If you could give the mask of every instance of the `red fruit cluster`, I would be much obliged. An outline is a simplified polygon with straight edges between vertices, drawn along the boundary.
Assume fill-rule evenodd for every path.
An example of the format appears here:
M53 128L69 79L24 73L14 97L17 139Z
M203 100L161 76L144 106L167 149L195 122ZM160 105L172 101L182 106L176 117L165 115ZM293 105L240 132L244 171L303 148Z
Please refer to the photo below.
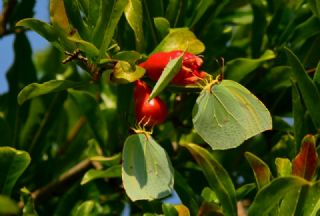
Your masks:
M203 62L201 58L188 52L184 52L183 61L182 66L178 74L173 78L172 83L177 85L181 85L194 84L200 79L204 78L206 75L206 73L199 70ZM148 58L148 60L140 64L140 66L146 69L146 73L150 79L155 81L158 80L164 69L170 60L174 59L183 54L183 51L172 51L170 52L159 52L152 55Z
M135 82L134 96L135 108L136 120L142 125L150 127L160 124L165 121L166 117L167 117L168 111L166 105L163 100L162 100L158 97L156 97L149 101L148 100L151 90L147 85L145 82L139 80Z

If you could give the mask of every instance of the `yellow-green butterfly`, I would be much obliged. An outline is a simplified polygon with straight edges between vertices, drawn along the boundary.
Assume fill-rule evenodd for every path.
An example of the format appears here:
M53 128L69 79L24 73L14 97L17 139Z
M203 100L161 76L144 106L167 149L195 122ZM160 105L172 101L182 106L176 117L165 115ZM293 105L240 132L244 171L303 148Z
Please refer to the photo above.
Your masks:
M251 93L248 89L236 82L231 80L221 80L217 79L205 86L199 96L193 109L193 122L196 132L214 149L224 149L235 148L251 137L272 128L272 122L270 114L268 110L262 102Z

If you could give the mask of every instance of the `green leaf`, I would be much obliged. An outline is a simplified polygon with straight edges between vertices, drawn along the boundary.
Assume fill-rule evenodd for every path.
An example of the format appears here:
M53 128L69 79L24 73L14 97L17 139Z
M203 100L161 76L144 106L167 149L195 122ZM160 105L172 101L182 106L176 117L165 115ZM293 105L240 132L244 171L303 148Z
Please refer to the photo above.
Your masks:
M97 215L95 214L96 208L96 201L90 200L84 202L79 206L78 207L73 215L74 216L86 216Z
M113 56L112 57L113 59L118 60L129 62L132 66L133 65L139 60L143 57L142 56L139 52L133 51L121 51L117 53ZM103 62L103 59L102 60Z
M292 51L287 48L284 48L285 52L287 56L289 66L291 66L291 69L295 80L296 80L304 102L309 112L313 122L316 128L320 128L320 113L318 108L320 107L320 96L319 92L317 88L307 73L304 69L300 61L299 60Z
M169 33L170 29L170 24L168 20L162 17L155 17L154 20L155 27L158 32L158 33L161 39L162 38L163 38Z
M275 163L277 171L277 176L280 177L290 176L292 173L292 165L289 159L287 158L276 158L275 161Z
M272 175L268 166L265 162L253 154L249 152L245 152L245 156L251 167L254 173L254 174L258 188L258 190L262 188L269 183L272 176Z
M301 212L301 215L310 216L315 216L319 215L320 203L320 181L317 181L311 186L307 188L307 193L304 200L303 199L303 204L299 210L303 210Z
M248 214L250 216L251 216L261 215L261 211L263 208L263 215L266 215L276 207L286 194L291 191L298 190L301 186L310 184L309 183L309 182L299 177L295 177L291 176L293 177L282 177L274 179L271 183L260 190L256 196L252 204L249 209Z
M297 26L294 32L293 36L291 40L292 44L296 46L300 45L313 36L319 34L320 32L320 27L319 29L320 23L319 17L313 16L311 17L302 23Z
M66 35L70 32L71 28L66 12L64 2L64 0L50 0L50 19L54 29L59 32L60 37L61 36Z
M188 149L199 165L204 173L209 184L211 188L216 194L222 206L224 213L229 216L233 215L237 215L236 199L235 190L234 186L227 172L213 157L207 150L197 145L193 144L183 144Z
M303 104L303 103L298 87L296 83L292 83L292 106L294 122L294 132L296 145L296 149L295 152L297 152L300 146L302 140L304 136L308 133L307 126L305 120L305 116L306 110Z
M252 9L253 13L252 30L251 46L252 50L252 56L256 57L260 55L265 35L266 35L267 19L267 14L268 10L267 5L263 0L251 0L248 2L250 2Z
M75 43L80 50L84 52L86 56L95 57L99 56L99 51L97 47L93 44L87 41L82 40L77 38L78 37L68 37L69 40Z
M32 98L46 94L57 92L65 90L69 88L74 88L82 86L86 84L86 83L75 82L71 81L63 80L50 80L52 81L45 82L41 84L35 83L30 84L23 88L20 92L18 96L18 101L19 105L21 105L26 101Z
M161 74L150 95L148 100L150 101L158 95L159 95L162 90L169 84L174 77L180 70L182 66L183 59L184 53L182 54L176 58L169 61L168 63Z
M175 50L183 50L191 53L196 54L202 53L205 49L205 47L203 43L198 39L197 38L194 33L187 28L177 28L175 29L170 29L169 33L152 52L151 55L152 53L161 52L159 51L167 52Z
M124 11L125 8L128 3L129 0L118 0L114 2L111 14L107 24L102 43L100 47L100 56L99 54L100 59L104 57L108 47L109 47L110 44L116 28L121 16Z
M32 18L28 18L21 20L15 24L17 25L15 26L22 26L27 27L33 30L46 39L50 42L57 42L58 40L58 36L53 27L47 23L43 22L43 21Z
M292 174L306 179L307 180L311 180L314 175L315 175L318 161L318 157L316 147L316 141L314 136L312 135L307 135L303 138L302 143L302 145L298 154L294 159L292 162Z
M79 4L77 0L73 1L68 0L64 0L64 5L69 22L73 25L72 26L78 31L82 39L88 40L89 38L89 33L88 28L84 22L82 15L81 17L80 9L78 4Z
M177 216L179 215L177 210L175 209L174 205L168 203L164 203L163 205L162 203L162 209L165 216Z
M112 79L115 79L116 82L122 83L126 83L133 82L141 78L145 73L145 69L137 65L135 66L129 65L131 64L125 61L118 61L115 66L114 65L112 76L113 74Z
M213 149L225 149L234 148L238 146L246 140L266 130L270 130L272 127L272 122L270 114L268 110L261 101L257 98L248 90L240 84L230 80L223 80L223 81L206 86L200 94L193 109L192 118L195 130Z
M278 215L298 215L300 214L296 214L296 209L299 208L298 203L301 192L301 188L297 190L288 191L281 202L278 212L279 212Z
M317 66L316 69L313 79L313 81L317 87L318 91L320 91L320 61L319 61Z
M80 184L83 185L88 183L96 179L103 178L108 178L121 177L121 165L116 165L104 170L99 170L91 169L85 173L85 174L82 179Z
M17 215L19 212L20 211L18 206L16 202L13 201L13 200L6 196L2 195L0 195L0 215Z
M12 190L15 184L18 179L29 165L31 160L29 155L27 152L14 149L15 148L7 147L0 147L0 194L8 195L10 196Z
M136 44L136 48L138 51L142 51L144 46L143 24L143 15L142 4L141 0L128 0L128 3L126 7L125 8L124 13L128 23L133 30L135 34Z
M193 15L191 19L192 20L190 26L193 27L201 18L209 8L211 6L215 3L214 1L210 0L200 0L195 9Z
M247 184L246 184L242 186L236 190L236 196L237 200L242 200L246 198L246 196L254 190L256 189L256 184L254 183L249 183Z
M173 174L173 169L169 158L165 151L150 135L144 134L135 134L128 137L125 142L123 150L122 178L124 187L127 194L132 201L141 200L148 200L159 199L167 196L172 193L174 181Z
M316 16L320 17L320 5L319 1L315 0L308 0L307 2L309 3L309 7Z
M270 50L266 50L264 54L259 58L255 59L245 58L240 58L234 59L230 61L226 64L225 70L225 74L227 78L238 82L240 81L246 76L251 73L265 62L269 60L274 59L276 56L274 52Z

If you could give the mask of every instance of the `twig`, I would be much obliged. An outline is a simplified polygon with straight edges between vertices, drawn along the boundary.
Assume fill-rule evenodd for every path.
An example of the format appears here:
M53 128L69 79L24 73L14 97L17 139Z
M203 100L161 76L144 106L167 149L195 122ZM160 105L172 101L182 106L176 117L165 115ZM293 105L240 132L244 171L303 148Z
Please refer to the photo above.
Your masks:
M63 174L57 179L51 182L47 185L43 187L38 189L31 193L32 198L34 199L36 203L46 200L51 197L62 193L67 189L68 189L70 185L76 181L88 170L92 167L92 163L89 159L85 159L67 171Z
M3 11L0 15L0 37L6 34L7 34L7 30L6 26L10 16L17 3L17 0L9 0L7 4L4 8Z
M57 154L61 156L65 154L65 153L68 149L73 140L74 140L81 129L84 126L87 121L85 117L83 115L76 123L73 127L68 135L68 136L65 143L60 148L57 152Z

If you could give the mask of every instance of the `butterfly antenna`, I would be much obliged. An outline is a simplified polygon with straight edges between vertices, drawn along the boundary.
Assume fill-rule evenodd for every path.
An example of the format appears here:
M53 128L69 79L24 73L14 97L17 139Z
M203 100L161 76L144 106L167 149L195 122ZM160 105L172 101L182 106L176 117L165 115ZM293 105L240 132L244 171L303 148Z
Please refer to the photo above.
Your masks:
M218 81L221 82L224 78L224 59L222 56L220 60L221 62L221 70L220 74L218 78Z

